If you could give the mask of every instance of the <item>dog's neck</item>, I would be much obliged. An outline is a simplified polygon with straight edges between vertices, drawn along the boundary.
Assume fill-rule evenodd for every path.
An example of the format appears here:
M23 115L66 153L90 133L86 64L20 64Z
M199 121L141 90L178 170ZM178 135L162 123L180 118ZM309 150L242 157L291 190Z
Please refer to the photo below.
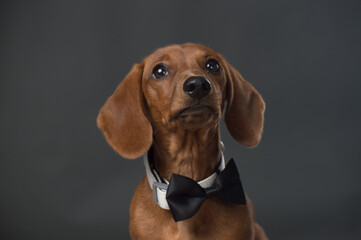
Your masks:
M176 131L159 130L155 132L153 142L153 149L156 165L161 176L169 181L172 173L179 174L191 178L196 181L202 180L212 174L217 168L221 160L222 148L220 141L220 134L219 125L212 128L195 130L190 130L180 129Z

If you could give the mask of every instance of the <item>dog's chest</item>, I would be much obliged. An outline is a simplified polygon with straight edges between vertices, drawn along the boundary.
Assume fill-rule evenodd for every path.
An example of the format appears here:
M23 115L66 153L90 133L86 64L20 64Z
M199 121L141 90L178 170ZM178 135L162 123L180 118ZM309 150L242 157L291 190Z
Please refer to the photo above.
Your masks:
M151 239L167 240L171 239L178 240L207 240L218 240L228 239L226 240L252 239L253 234L252 227L252 221L250 211L248 205L241 205L225 204L221 201L216 199L209 199L205 201L197 214L192 218L179 222L175 222L171 216L170 211L162 209L154 203L152 198L144 199L148 195L144 195L133 198L131 210L133 216L131 219L131 229L133 240L140 239L144 240ZM140 206L140 202L144 203ZM142 200L138 203L140 199Z
M179 239L187 239L210 240L227 239L231 240L236 239L251 239L252 233L250 226L251 220L250 222L247 206L224 204L220 200L211 199L205 202L197 215L190 219L176 223L179 234Z

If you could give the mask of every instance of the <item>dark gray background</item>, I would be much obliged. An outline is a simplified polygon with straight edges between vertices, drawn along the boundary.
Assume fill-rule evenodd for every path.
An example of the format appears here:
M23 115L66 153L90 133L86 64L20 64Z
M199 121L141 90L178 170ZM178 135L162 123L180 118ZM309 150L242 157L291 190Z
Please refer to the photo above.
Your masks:
M0 11L0 110L1 141L0 156L0 239L128 239L128 207L135 188L145 171L141 160L124 160L113 152L96 126L96 118L99 108L134 64L157 48L173 43L195 42L204 44L223 54L262 94L267 104L265 130L261 144L256 149L247 149L239 146L222 126L227 158L236 157L245 188L256 207L257 219L272 239L361 239L361 152L360 148L361 122L360 69L361 5L359 0L327 1L254 0L250 1L163 1L27 1L1 2Z

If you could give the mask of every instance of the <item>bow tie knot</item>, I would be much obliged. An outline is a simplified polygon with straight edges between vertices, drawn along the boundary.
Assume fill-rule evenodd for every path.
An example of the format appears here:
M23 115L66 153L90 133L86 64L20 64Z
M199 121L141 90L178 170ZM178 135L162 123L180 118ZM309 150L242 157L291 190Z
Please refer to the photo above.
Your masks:
M245 196L237 168L233 159L231 159L224 170L219 173L211 187L203 189L197 182L187 177L176 174L172 175L167 191L166 199L175 221L179 221L187 219L195 215L198 211L203 203L207 198L214 197L226 202L236 204L246 204Z

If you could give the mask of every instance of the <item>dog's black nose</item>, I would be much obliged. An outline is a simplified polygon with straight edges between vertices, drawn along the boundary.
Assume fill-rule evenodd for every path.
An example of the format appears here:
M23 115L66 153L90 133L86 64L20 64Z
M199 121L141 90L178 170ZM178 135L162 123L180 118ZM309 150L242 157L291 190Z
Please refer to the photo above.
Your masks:
M189 95L190 97L200 99L208 95L211 90L211 85L209 81L205 78L201 76L195 76L187 79L184 83L183 87L183 91Z

